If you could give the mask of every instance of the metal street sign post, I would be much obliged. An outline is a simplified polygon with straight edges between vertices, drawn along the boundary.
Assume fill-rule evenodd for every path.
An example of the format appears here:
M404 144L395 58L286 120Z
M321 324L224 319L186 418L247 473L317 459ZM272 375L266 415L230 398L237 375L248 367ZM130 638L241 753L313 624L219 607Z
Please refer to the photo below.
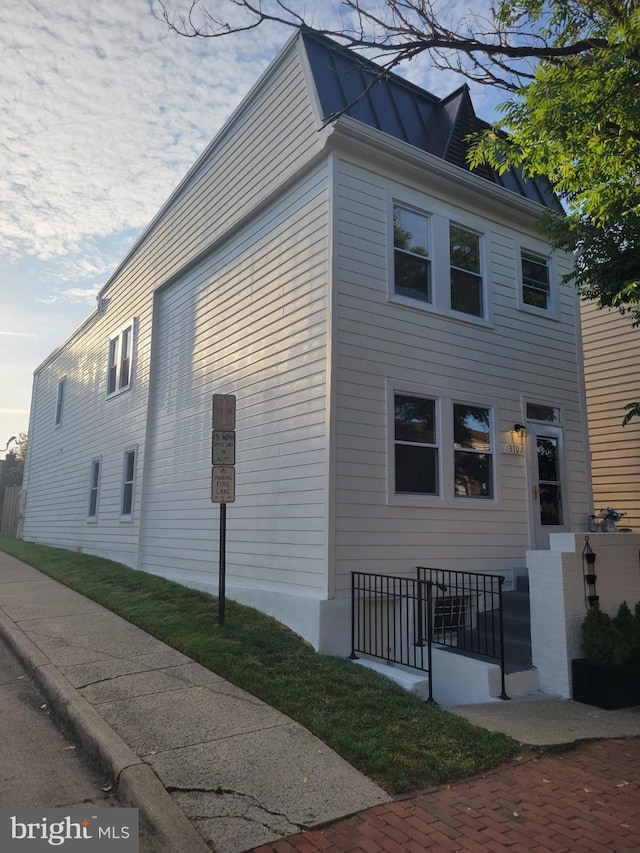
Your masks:
M212 457L211 480L211 501L220 505L219 544L219 582L218 605L218 624L223 627L225 618L226 551L226 505L235 501L235 447L236 401L235 395L226 394L214 394L212 402Z

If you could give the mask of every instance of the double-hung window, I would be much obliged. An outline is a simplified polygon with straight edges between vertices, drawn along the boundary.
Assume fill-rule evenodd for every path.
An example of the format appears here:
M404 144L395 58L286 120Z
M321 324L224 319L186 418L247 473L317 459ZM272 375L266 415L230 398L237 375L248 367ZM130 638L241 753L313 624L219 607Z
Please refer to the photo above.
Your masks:
M67 379L63 378L59 380L57 388L56 402L54 420L54 426L60 426L62 422L65 388Z
M439 473L438 442L436 418L436 400L395 394L395 471L396 493L435 495L439 494Z
M493 464L491 438L491 413L489 408L457 403L453 403L454 461L454 490L456 496L479 497L493 497Z
M426 397L402 393L393 393L393 436L394 492L397 496L415 496L438 498L453 506L460 498L491 499L495 497L494 477L495 455L493 443L493 413L491 407L480 404L469 404L455 401L448 397Z
M522 293L522 301L524 305L544 310L550 310L550 273L548 259L544 257L523 249L521 253Z
M409 208L394 203L393 210L394 279L394 290L395 294L428 303L432 302L431 287L431 263L429 251L429 217Z
M136 464L136 448L131 448L125 451L123 465L122 489L121 498L121 516L123 520L131 520L133 513L133 505L134 487Z
M97 520L99 487L100 481L101 460L98 458L91 461L88 511L87 516L88 520L93 521Z
M481 271L481 242L479 234L451 223L449 229L450 257L450 293L452 310L478 317L484 316L483 282Z
M133 362L134 322L132 319L110 338L108 348L107 377L107 396L111 396L124 391L130 387Z
M490 296L487 292L485 277L486 257L490 249L490 238L483 230L484 222L477 216L469 215L462 224L451 217L452 210L433 199L429 199L430 205L428 211L418 207L421 197L407 190L407 200L391 199L388 207L390 224L389 251L390 300L405 306L451 317L485 323L490 319Z

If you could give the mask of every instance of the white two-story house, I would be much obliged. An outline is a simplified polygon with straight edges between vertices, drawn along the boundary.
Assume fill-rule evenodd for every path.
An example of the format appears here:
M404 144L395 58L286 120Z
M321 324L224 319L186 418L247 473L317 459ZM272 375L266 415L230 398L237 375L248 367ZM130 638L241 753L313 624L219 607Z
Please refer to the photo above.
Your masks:
M23 538L96 554L215 593L218 579L218 506L211 501L212 394L236 395L236 500L227 507L226 595L274 615L323 651L348 655L351 571L411 574L417 564L509 575L524 565L526 549L548 547L548 532L582 528L591 506L578 303L573 287L560 283L570 259L551 251L537 226L542 212L559 205L543 183L465 167L466 136L479 127L466 86L442 100L394 75L386 75L361 97L377 68L322 37L300 32L290 40L152 221L102 289L95 313L35 371L23 513Z

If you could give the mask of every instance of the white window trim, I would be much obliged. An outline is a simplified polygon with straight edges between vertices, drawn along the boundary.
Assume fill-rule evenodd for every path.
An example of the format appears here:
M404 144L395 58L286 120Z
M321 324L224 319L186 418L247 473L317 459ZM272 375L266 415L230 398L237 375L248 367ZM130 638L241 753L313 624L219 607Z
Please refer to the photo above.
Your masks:
M387 387L387 501L389 505L402 506L457 508L484 510L496 510L501 508L501 463L497 431L499 413L497 403L489 398L466 393L458 394L441 388L389 381ZM436 401L436 434L438 450L438 480L440 487L440 495L395 493L395 395L420 397ZM492 497L455 496L453 413L453 403L472 405L490 409L490 429L493 493Z
M120 521L127 523L134 521L134 511L136 492L136 479L138 463L138 444L127 446L123 451L121 480L120 497ZM123 513L125 492L125 485L131 481L131 511L128 515ZM127 455L132 452L136 455L134 455L133 480L129 481L125 479L127 471Z
M549 251L549 247L538 244L534 239L530 241L520 241L516 246L516 255L515 259L516 269L517 305L519 310L548 319L559 320L559 311L558 276L553 254ZM547 262L549 274L549 292L548 305L546 309L531 305L525 302L523 292L524 284L522 270L522 252L536 256Z
M94 457L91 461L89 479L89 497L87 509L87 515L86 519L87 523L97 523L98 519L99 504L100 498L100 488L102 476L102 456ZM93 476L94 466L97 462L98 466L98 481L96 487L96 510L94 515L90 515L91 503L91 499L94 486L93 485Z
M110 335L107 346L106 380L107 400L129 390L131 386L135 360L136 327L135 318L131 318ZM130 329L129 363L128 380L125 384L120 384L122 365L122 346L124 333ZM112 344L115 340L116 344L115 379L115 388L109 392L110 371L112 366L110 360Z
M65 376L58 380L54 416L54 428L59 428L62 424L63 415L65 404L65 394L67 381L67 377Z
M451 206L444 205L407 188L393 187L388 190L386 206L387 248L387 298L389 302L405 308L428 314L436 314L458 322L487 327L493 327L493 301L490 283L491 234L486 221ZM395 293L393 213L394 205L402 206L425 216L429 219L429 259L431 263L431 302L425 302ZM480 272L482 284L483 317L469 314L451 309L450 263L449 223L478 235L480 239Z

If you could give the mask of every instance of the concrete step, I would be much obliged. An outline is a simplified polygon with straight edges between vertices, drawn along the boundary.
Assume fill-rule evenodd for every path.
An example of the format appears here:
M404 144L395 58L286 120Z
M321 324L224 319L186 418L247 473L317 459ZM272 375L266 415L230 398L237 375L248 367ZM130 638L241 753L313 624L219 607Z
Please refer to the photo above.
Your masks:
M352 661L352 662L383 675L391 680L407 691L413 693L426 701L429 696L429 677L427 673L416 670L411 671L391 664L365 658L358 658Z

